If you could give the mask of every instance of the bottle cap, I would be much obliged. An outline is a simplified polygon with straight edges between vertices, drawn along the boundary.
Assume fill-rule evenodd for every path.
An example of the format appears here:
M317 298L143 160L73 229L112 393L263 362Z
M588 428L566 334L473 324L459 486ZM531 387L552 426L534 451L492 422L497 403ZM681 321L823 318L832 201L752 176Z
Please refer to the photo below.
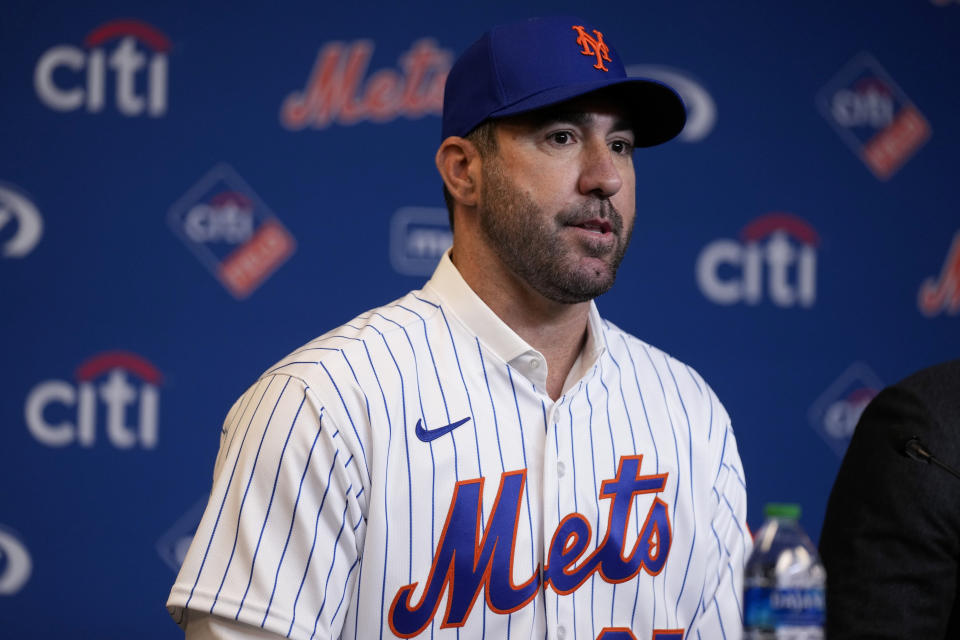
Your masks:
M766 503L764 511L766 518L777 518L797 521L801 514L801 508L799 504L793 503Z

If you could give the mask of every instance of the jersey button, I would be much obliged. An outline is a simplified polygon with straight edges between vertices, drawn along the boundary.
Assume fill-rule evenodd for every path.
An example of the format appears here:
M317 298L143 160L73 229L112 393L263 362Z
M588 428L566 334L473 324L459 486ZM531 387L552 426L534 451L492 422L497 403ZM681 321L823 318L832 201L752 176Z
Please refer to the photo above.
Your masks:
M556 633L558 640L564 640L566 633L565 627L561 626L558 626L557 629Z
M533 358L530 359L529 365L532 369L536 370L540 367L540 363L539 359Z
M565 465L563 461L559 461L557 464L557 471L558 477L563 477L565 473Z

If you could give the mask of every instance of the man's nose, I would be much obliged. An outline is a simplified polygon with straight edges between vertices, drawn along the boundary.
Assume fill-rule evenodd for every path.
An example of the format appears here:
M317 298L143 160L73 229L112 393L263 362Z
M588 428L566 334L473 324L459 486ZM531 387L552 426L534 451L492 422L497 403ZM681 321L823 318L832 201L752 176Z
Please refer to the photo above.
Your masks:
M619 168L615 164L613 154L605 140L595 140L586 145L582 161L579 183L579 191L585 195L591 194L601 198L610 198L619 191L623 183Z

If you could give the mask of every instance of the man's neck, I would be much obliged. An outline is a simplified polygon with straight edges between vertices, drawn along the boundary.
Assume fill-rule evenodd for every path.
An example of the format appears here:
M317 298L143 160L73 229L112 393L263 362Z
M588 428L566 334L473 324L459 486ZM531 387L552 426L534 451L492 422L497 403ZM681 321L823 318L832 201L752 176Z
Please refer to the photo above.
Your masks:
M508 326L526 342L545 357L548 369L547 394L556 401L562 393L564 383L586 342L590 303L564 304L547 299L497 263L496 273L491 273L489 268L482 273L471 266L491 263L476 261L462 252L456 252L451 258L464 280L484 303Z

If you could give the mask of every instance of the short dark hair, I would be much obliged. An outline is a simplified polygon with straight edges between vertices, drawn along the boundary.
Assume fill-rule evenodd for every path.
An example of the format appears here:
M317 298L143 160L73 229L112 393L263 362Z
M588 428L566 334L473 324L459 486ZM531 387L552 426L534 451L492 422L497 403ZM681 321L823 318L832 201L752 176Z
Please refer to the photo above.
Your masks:
M488 119L469 132L464 138L471 142L477 149L482 159L486 159L496 152L498 147L495 130L495 124L493 120ZM454 200L444 182L443 187L443 195L446 206L448 210L449 224L452 232L454 225Z

